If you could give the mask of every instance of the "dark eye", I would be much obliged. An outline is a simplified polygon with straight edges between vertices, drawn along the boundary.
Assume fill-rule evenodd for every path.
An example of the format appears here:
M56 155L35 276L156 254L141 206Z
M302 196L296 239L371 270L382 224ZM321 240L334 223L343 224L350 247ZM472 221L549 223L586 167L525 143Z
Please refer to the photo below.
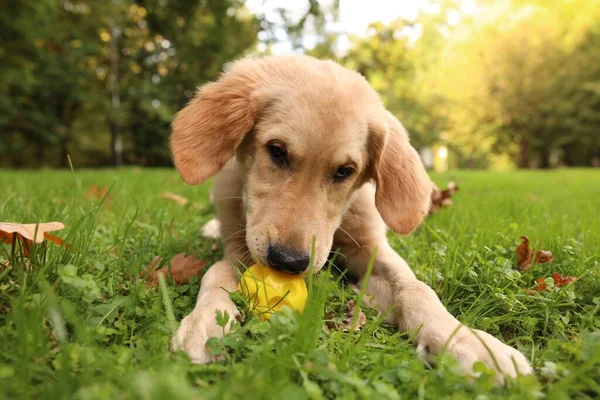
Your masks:
M354 173L354 168L350 166L342 166L337 169L337 170L334 177L334 181L339 182L343 181L349 177Z
M277 142L268 143L267 147L270 155L274 163L281 167L285 167L288 166L288 156L287 151L282 144Z

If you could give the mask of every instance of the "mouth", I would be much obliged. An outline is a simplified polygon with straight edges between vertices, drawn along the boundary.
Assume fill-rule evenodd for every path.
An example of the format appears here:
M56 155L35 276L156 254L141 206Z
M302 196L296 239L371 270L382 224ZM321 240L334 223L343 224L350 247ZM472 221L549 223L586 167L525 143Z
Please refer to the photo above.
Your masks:
M278 266L276 265L266 265L270 268L276 271L284 273L290 275L300 275L304 274L307 270L303 271L290 271L282 269Z

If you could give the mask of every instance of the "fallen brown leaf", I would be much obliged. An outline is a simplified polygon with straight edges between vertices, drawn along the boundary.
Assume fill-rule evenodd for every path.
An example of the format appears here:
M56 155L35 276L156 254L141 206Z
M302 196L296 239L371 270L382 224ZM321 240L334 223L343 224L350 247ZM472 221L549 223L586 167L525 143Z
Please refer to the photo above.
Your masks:
M526 196L530 201L535 202L538 200L538 196L535 194L531 192L527 192Z
M70 244L66 243L61 239L47 232L61 230L64 228L64 224L57 222L51 222L35 224L23 224L2 222L0 225L0 242L7 244L12 244L19 240L23 245L23 253L27 258L29 255L29 250L34 242L37 243L41 243L45 240L51 241L59 246L65 245L65 247L70 248Z
M547 290L547 285L545 281L545 278L541 277L543 278L539 278L535 280L536 285L534 287L533 293L542 291Z
M86 198L91 199L95 198L96 199L102 199L106 196L107 196L109 190L108 187L104 186L100 186L93 184L88 187L88 190L85 195ZM109 198L108 196L107 199Z
M147 279L147 287L158 286L159 282L159 274L166 278L167 276L171 276L173 280L176 284L184 284L188 283L190 278L194 276L199 276L200 272L206 267L206 262L191 255L186 256L184 252L176 255L171 260L169 269L169 266L158 269L156 268L160 265L161 259L159 256L155 256L147 267L141 272L139 277Z
M553 273L552 277L555 287L563 287L568 285L576 281L576 278L572 276L564 276L559 273ZM546 282L546 278L541 278L536 279L536 284L532 290L526 289L527 294L534 295L538 292L544 291L548 289Z
M532 252L529 246L529 239L525 236L520 236L522 242L518 245L516 249L516 253L518 260L518 265L520 270L526 270L530 268L532 263Z
M572 283L576 281L576 278L572 276L564 276L559 273L554 273L552 276L554 283L556 287L562 287Z
M333 320L335 316L335 313L330 311L325 314L326 324L326 325L328 328L328 329L332 330L336 328L335 322Z
M451 197L454 196L459 189L458 185L454 182L448 182L447 189L441 190L439 188L434 182L431 197L431 203L429 213L431 215L445 207L452 206L452 202Z
M4 236L5 237L14 236L9 234L15 233L30 241L35 241L36 243L40 243L44 241L46 232L56 231L64 229L64 224L57 222L51 222L36 224L23 224L2 222L0 225L0 237ZM11 241L5 241L5 243L12 244L12 239L8 239ZM37 227L37 233L36 230L36 225Z
M366 321L366 314L362 310L358 309L358 315L354 324L352 324L357 308L354 301L350 300L347 305L348 309L339 325L338 325L332 320L336 315L332 312L327 313L326 316L327 321L326 324L329 329L339 329L345 332L352 330L356 331L361 329L365 325Z
M15 235L6 233L7 232L0 231L0 242L7 244L12 244L14 240L14 236Z
M160 197L163 199L171 200L173 201L180 206L184 206L189 203L189 199L186 198L180 195L170 192L163 192Z
M534 250L535 254L535 262L538 263L545 263L550 262L554 260L554 258L551 252L552 251L542 250Z
M529 240L526 236L522 236L519 238L523 241L516 247L516 252L518 259L518 266L521 271L524 271L530 269L534 262L540 264L550 262L554 260L553 256L551 252L546 250L531 249L529 245Z

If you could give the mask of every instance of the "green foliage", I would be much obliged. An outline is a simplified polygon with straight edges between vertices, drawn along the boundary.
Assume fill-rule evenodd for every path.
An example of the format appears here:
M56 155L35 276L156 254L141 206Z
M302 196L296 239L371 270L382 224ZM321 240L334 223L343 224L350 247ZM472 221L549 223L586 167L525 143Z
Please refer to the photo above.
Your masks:
M380 94L387 108L410 130L413 147L433 146L439 139L446 126L445 116L440 110L445 98L434 91L436 62L442 47L443 36L442 31L448 26L445 18L449 12L445 10L439 14L432 15L422 12L418 20L413 22L399 19L386 26L380 23L370 24L368 35L364 38L352 38L350 51L340 60L345 65L362 73ZM418 29L422 31L416 40L410 33Z
M108 134L111 124L118 123L125 134L125 159L132 163L162 165L171 163L167 143L170 122L175 112L189 100L198 85L217 76L224 63L244 53L255 45L259 24L258 19L247 12L242 1L234 0L202 2L192 0L172 2L167 6L160 1L43 0L38 2L10 2L0 16L2 42L0 48L3 70L0 76L0 128L4 134L0 149L3 156L0 162L5 165L66 165L69 152L77 165L101 165L109 162L110 138ZM116 57L118 65L116 71L111 70L111 61ZM116 102L117 116L110 114ZM119 95L119 99L113 99L113 91Z
M343 64L362 73L381 95L385 104L408 128L415 148L443 144L449 147L458 159L457 167L486 167L492 153L508 154L520 167L536 166L549 167L554 153L563 164L589 166L600 157L600 136L597 128L600 121L600 31L597 22L600 18L600 4L597 0L555 1L479 1L474 13L465 11L463 2L450 0L432 2L432 6L422 10L415 21L399 19L388 25L372 23L365 37L350 37L350 49L342 56L337 58L334 50L339 43L339 35L323 35L320 43L308 53L321 58L336 58Z
M572 165L590 165L592 157L600 148L600 138L597 128L600 118L600 93L594 90L600 79L600 31L596 23L600 17L600 3L596 1L521 1L497 2L481 7L479 13L463 22L448 41L445 62L441 67L443 78L438 90L449 99L446 103L450 124L448 141L468 152L487 151L506 152L512 155L520 167L528 167L537 159L537 165L549 168L552 151L560 149L564 153L563 162Z
M373 22L364 37L348 36L349 48L340 50L342 32L332 24L338 18L339 1L308 0L300 15L282 7L271 13L253 15L242 0L197 1L137 0L104 1L96 0L9 1L0 15L0 127L0 166L67 166L67 154L76 166L97 166L116 162L120 136L126 164L167 165L171 163L168 145L169 126L174 114L188 102L197 86L216 78L226 63L247 54L270 53L269 45L285 39L295 51L303 51L320 58L334 59L364 75L381 96L386 105L408 128L415 148L444 145L451 150L451 164L460 167L488 167L499 153L519 166L592 165L600 162L600 137L597 128L600 123L600 0L539 0L477 1L471 10L460 0L435 0L424 5L415 20L398 19L388 24ZM316 39L316 46L305 50L308 40Z
M358 332L329 331L323 317L333 311L335 321L341 318L350 299L359 302L354 291L344 286L339 276L325 271L309 281L309 297L304 316L285 311L266 322L246 314L244 324L235 323L230 334L209 344L226 359L211 365L192 365L184 354L167 352L173 330L172 317L179 320L192 309L200 285L197 278L182 286L162 281L160 289L146 287L138 275L157 254L165 259L186 250L212 264L223 255L211 247L219 241L201 239L197 229L214 215L206 186L185 186L174 171L129 169L118 171L80 171L0 172L0 186L7 189L0 203L0 220L25 222L61 220L67 228L56 233L73 245L71 251L50 243L36 246L32 261L12 257L11 246L0 245L0 260L11 259L10 267L0 269L0 398L291 398L319 398L530 399L597 398L600 394L600 271L598 202L600 179L598 172L585 170L507 173L458 172L432 178L439 184L453 179L462 186L452 206L432 216L416 233L403 238L390 234L391 245L404 257L420 279L432 286L453 315L477 328L486 330L523 351L536 367L536 375L509 382L506 388L494 386L488 371L473 381L463 376L453 358L441 355L433 368L419 359L407 335L381 321L375 310L367 309L367 324ZM552 250L556 261L517 273L515 250L520 235L528 235L534 247ZM536 278L549 276L554 272L576 276L578 281L564 288L554 288L530 297L522 288L532 288ZM84 198L89 184L112 186L110 196L102 201ZM192 200L184 208L160 198L160 190L176 192Z
M2 110L0 122L8 140L3 140L0 149L7 154L10 162L14 154L16 163L29 163L17 155L23 150L32 147L36 150L31 158L39 157L43 161L45 156L43 148L68 143L71 139L73 123L83 104L87 87L91 79L90 71L84 66L86 58L98 51L99 47L92 39L94 33L84 17L85 9L74 8L70 13L51 0L43 0L39 2L12 2L3 10L1 23L3 39L0 54L2 58L3 72L0 76L0 103Z
M336 2L325 8L316 1L310 0L305 14L298 20L291 20L284 10L279 11L283 21L275 23L264 15L254 15L248 11L243 0L218 0L210 1L188 0L122 0L118 1L82 0L9 1L0 15L0 61L2 68L0 75L0 166L67 166L68 154L76 166L105 165L117 160L118 136L123 138L123 156L126 163L145 165L171 165L168 144L170 123L175 113L190 100L198 86L217 77L225 64L254 50L260 33L267 43L273 41L274 32L283 30L295 45L299 45L306 25L318 30L324 26L326 14L337 8Z

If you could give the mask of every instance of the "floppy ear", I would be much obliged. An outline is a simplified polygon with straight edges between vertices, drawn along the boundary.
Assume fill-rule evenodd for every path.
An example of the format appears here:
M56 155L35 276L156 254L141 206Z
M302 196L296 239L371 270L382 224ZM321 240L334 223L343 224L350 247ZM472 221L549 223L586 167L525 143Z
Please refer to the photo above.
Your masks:
M216 82L206 84L200 88L195 96L185 108L178 112L172 124L172 131L170 143L175 165L185 182L189 184L200 184L220 170L234 155L236 149L253 126L260 112L260 105L254 93L261 78L262 69L255 60L244 60L238 62Z
M386 111L370 124L371 130L372 171L376 186L375 204L378 210L387 225L396 232L402 234L407 234L414 230L420 223L429 210L432 187L432 183L428 176L417 152L410 144L407 132L397 119L390 113Z

